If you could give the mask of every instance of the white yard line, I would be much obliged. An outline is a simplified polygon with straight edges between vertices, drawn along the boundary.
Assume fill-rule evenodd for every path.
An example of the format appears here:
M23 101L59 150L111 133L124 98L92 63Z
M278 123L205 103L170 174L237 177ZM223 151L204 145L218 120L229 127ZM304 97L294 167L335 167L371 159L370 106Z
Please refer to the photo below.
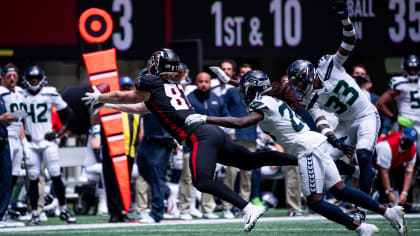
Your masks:
M236 223L243 223L243 219L238 218L236 219L216 219L212 220L204 219L185 221L180 220L162 221L161 223L145 224L141 224L137 222L127 223L119 223L79 224L56 225L38 226L30 226L11 228L4 228L0 229L0 233L3 232L21 232L38 231L61 230L82 229L109 228L132 227L156 226L175 225L203 224L207 224ZM302 221L323 220L327 220L323 217L318 215L309 215L311 216L288 217L264 217L258 220L261 222L273 222L296 221ZM379 219L383 217L379 215L367 215L367 219ZM420 214L408 214L405 218L420 218Z

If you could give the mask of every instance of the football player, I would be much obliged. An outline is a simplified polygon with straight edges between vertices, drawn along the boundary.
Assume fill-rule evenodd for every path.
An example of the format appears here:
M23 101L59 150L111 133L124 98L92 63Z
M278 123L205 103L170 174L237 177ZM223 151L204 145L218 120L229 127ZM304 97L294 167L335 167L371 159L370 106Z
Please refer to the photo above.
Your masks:
M16 183L21 166L23 155L27 156L27 158L30 158L29 144L26 139L23 132L23 126L20 120L13 122L7 127L8 131L8 136L10 147L12 162L12 187ZM17 85L19 77L18 73L18 69L13 63L9 63L4 67L5 73L4 78L0 87L0 95L4 100L7 111L11 113L16 112L22 109L23 93L23 89Z
M88 93L81 99L92 106L99 103L112 103L118 105L105 104L105 106L128 112L143 113L149 111L157 118L160 123L178 142L186 145L192 150L189 162L194 187L200 191L212 194L235 205L245 213L245 224L244 231L251 231L258 219L265 211L264 207L251 205L231 189L222 183L214 180L214 174L217 163L233 166L243 169L248 170L266 165L297 165L297 160L295 156L289 154L272 151L257 153L249 152L246 148L231 141L217 125L201 124L185 125L185 118L189 115L196 113L186 98L181 86L180 81L184 74L183 70L179 70L179 57L170 49L162 49L153 53L148 65L149 73L138 78L135 84L137 90L129 91L118 91L102 94L94 86L94 92Z
M336 199L351 202L382 215L391 222L392 226L402 235L406 235L406 228L403 216L403 208L399 206L387 208L371 198L363 192L346 186L342 181L332 158L328 153L331 148L325 136L317 132L310 131L309 127L298 117L294 111L299 105L294 93L286 87L274 82L272 87L267 74L261 71L250 71L243 76L240 83L240 92L248 105L249 115L242 117L213 117L197 114L191 115L186 118L186 124L190 125L204 122L234 128L246 127L257 123L265 133L269 134L275 141L289 152L298 155L298 166L301 179L302 190L307 199L309 208L329 219L343 225L352 230L357 231L359 235L372 235L378 231L377 227L354 219L343 212L340 208L323 200L323 189L329 190Z
M28 116L24 120L24 127L26 136L29 142L32 160L27 165L30 182L29 189L29 196L32 208L32 216L30 224L40 224L39 212L37 211L38 193L38 180L40 174L41 162L43 161L50 175L53 182L55 191L59 200L60 210L60 219L70 223L75 223L76 219L70 215L66 206L65 187L62 181L59 162L57 139L64 136L66 128L72 117L72 111L54 87L47 86L46 76L41 68L37 66L30 66L25 70L23 78L25 86L23 103L23 107ZM52 126L51 115L53 106L55 106L60 116L63 125L58 133L52 132Z
M355 162L359 165L360 171L360 176L359 181L361 190L367 194L371 193L371 187L375 173L372 164L372 158L380 125L380 119L377 111L374 105L370 102L366 96L362 95L362 91L354 80L345 70L343 64L349 56L355 45L355 31L349 17L346 3L342 0L338 0L333 2L335 12L340 19L343 26L343 40L337 52L333 55L326 55L321 57L316 68L308 61L304 60L297 60L290 65L287 71L291 86L302 95L304 104L311 114L319 130L335 148L342 150L350 159L353 155L353 145L355 145L356 151L356 157ZM325 116L326 112L334 113L338 119L339 123L337 127L338 130L344 130L349 139L351 146L343 142L345 137L338 139ZM354 217L362 221L365 219L365 210L359 208Z
M419 78L420 74L420 58L415 55L409 55L404 58L402 65L403 75L392 77L389 84L389 90L382 94L380 98L377 100L376 105L380 113L390 118L395 122L399 114L394 115L387 106L395 99L398 109L398 113L403 116L410 119L415 123L413 127L417 130L420 130L420 82ZM420 134L417 139L416 147L420 147ZM420 153L420 148L417 148L417 157Z

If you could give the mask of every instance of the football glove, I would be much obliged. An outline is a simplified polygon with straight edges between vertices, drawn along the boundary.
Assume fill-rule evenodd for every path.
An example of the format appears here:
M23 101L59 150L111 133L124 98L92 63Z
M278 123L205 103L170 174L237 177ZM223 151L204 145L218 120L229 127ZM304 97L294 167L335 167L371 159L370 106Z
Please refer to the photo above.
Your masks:
M220 67L216 66L212 66L208 68L213 71L211 72L214 72L219 79L224 83L227 84L230 80L230 78Z
M48 141L52 141L56 140L59 136L59 134L54 132L48 132L50 133L46 133L44 138Z
M26 138L22 138L24 139L21 139L21 143L23 148L24 161L26 165L27 166L31 166L35 164L34 160L32 156L32 154L30 150L30 146L28 140Z
M86 105L90 105L90 108L93 109L95 105L99 103L98 98L101 93L96 87L97 86L92 86L93 92L87 92L85 93L85 97L82 97L81 99L85 104Z
M337 139L335 135L328 135L327 138L328 142L334 147L340 150L347 156L350 158L352 158L354 151L354 147L350 145L346 144L344 142L347 137L347 136L342 137L338 139Z
M333 6L332 8L340 19L347 19L348 17L348 11L346 2L343 0L334 0L333 2Z
M188 116L187 116L185 120L185 123L187 126L198 123L206 123L207 116L206 115L196 114L192 114Z

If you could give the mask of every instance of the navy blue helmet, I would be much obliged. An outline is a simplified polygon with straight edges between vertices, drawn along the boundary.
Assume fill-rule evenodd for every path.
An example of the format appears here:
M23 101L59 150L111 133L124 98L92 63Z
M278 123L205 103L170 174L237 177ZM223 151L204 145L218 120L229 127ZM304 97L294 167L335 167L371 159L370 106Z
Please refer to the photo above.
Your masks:
M403 74L410 80L417 80L419 76L420 72L420 58L415 55L410 55L405 57L403 62L402 65Z
M165 72L178 72L178 68L180 64L180 60L176 53L172 50L167 48L163 48L153 53L148 62L148 69L150 74L154 75L158 75Z
M296 91L305 95L312 91L313 85L312 85L316 77L316 70L312 63L306 60L297 60L291 64L287 70L287 74L291 87L296 90Z
M246 104L250 104L256 97L260 96L269 91L272 89L269 77L266 73L258 70L253 70L246 73L241 77L240 86L239 90L241 95L245 100Z
M23 76L24 84L28 89L29 91L34 92L38 92L41 88L47 84L46 77L43 70L38 66L36 65L32 65L34 66L29 66L25 71ZM39 83L33 85L30 82L31 79L35 79L39 80Z

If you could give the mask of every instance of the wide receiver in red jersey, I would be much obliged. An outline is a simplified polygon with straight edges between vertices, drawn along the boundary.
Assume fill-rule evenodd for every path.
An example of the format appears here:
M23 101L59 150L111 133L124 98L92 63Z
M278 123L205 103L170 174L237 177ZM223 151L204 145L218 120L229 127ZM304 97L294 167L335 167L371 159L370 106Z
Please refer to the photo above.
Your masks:
M179 67L179 57L170 49L162 49L153 53L148 63L149 74L138 77L135 84L136 90L122 92L118 91L102 94L95 88L93 93L87 93L82 99L87 104L94 105L98 103L122 104L118 105L105 104L104 106L127 112L144 113L149 111L154 114L161 124L178 142L186 145L192 150L189 162L194 186L200 191L212 194L240 208L245 214L245 224L244 231L251 231L259 217L263 215L265 208L260 206L255 206L241 198L238 194L222 183L214 180L214 175L216 163L237 167L241 169L249 170L265 166L298 165L296 157L290 154L273 151L254 153L249 151L244 147L232 142L218 126L207 124L201 124L185 125L185 118L189 115L196 113L186 98L179 81L182 77L184 72Z

